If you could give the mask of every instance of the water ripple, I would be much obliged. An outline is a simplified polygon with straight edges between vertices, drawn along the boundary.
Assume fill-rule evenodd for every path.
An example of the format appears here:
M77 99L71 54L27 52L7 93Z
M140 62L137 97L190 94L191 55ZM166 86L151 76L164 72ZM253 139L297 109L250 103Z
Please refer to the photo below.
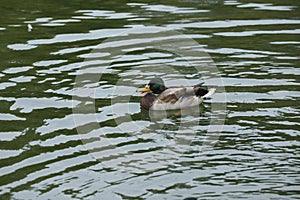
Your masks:
M74 2L46 3L27 2L26 6L12 2L0 8L4 20L0 28L1 39L0 108L0 199L50 199L54 197L62 199L182 199L189 197L204 199L297 199L299 195L298 155L299 151L299 73L299 5L296 1L287 3L272 1L266 3L233 1L206 1L186 0L156 4L147 2L131 3L112 1L103 2L93 1L88 3L79 0ZM206 64L210 66L216 65L226 90L226 99L222 98L225 94L218 86L215 94L197 109L165 112L144 112L138 104L142 96L135 90L148 83L149 79L156 76L163 77L167 85L194 85L204 81L206 86L216 86L217 81L208 75L208 69L197 71L192 66L200 67ZM171 52L177 40L184 45L183 50L197 50L201 47L215 61L210 63L199 55L181 57ZM218 115L227 115L221 132L207 134L208 128L216 128L209 123L219 120ZM74 88L75 80L78 75L99 77L100 81L94 82L88 79L81 81L82 88ZM211 112L213 103L227 103L227 111ZM182 31L182 35L167 35L160 27ZM155 44L168 45L169 50L155 49ZM186 37L198 42L199 46L184 42ZM73 113L75 108L88 108L81 113ZM33 25L32 31L27 32L27 24ZM80 135L76 130L82 130Z

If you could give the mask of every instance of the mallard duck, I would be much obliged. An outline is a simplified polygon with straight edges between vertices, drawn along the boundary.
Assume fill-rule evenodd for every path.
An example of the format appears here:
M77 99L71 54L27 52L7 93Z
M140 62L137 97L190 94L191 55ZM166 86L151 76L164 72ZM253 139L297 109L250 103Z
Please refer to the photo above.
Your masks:
M142 99L140 104L142 108L149 110L168 110L181 109L198 105L202 103L203 99L210 96L215 92L215 88L205 89L200 87L202 83L194 86L186 87L182 86L170 87L166 87L163 80L160 78L152 78L145 88L137 90L144 95Z

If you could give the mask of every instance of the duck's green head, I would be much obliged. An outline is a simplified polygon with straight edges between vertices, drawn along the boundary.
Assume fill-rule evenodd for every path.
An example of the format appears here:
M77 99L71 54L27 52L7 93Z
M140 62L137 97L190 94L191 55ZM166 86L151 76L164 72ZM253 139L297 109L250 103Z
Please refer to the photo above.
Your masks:
M158 94L162 93L166 88L164 82L161 78L154 78L152 79L151 79L148 85L150 86L150 89L153 93Z
M162 79L160 78L155 78L151 79L147 86L143 89L137 90L140 92L147 92L151 91L155 94L159 94L163 92L166 88Z

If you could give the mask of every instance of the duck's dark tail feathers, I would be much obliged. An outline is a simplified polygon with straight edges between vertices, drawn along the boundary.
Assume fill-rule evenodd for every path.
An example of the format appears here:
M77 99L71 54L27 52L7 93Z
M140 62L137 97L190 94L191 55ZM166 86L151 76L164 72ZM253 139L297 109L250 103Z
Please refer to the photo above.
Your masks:
M209 91L205 89L198 87L194 87L194 89L196 96L201 97L202 97L208 93Z
M201 83L197 84L192 87L194 87L194 91L196 95L196 96L201 97L207 94L208 92L209 91L200 87L205 83L203 82Z

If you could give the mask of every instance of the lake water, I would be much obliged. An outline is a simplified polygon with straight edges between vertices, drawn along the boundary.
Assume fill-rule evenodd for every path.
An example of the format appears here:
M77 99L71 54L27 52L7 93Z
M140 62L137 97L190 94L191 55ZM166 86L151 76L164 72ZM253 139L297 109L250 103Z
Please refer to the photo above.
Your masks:
M300 1L256 0L168 0L161 3L154 1L85 1L79 0L65 1L28 1L1 0L0 33L0 199L103 199L107 200L122 199L180 200L190 196L200 199L300 199L299 157L300 147L299 134L300 66ZM141 110L139 104L141 97L136 89L144 86L155 76L163 77L167 85L193 85L204 81L206 87L216 87L216 93L199 106L183 110L152 112Z

